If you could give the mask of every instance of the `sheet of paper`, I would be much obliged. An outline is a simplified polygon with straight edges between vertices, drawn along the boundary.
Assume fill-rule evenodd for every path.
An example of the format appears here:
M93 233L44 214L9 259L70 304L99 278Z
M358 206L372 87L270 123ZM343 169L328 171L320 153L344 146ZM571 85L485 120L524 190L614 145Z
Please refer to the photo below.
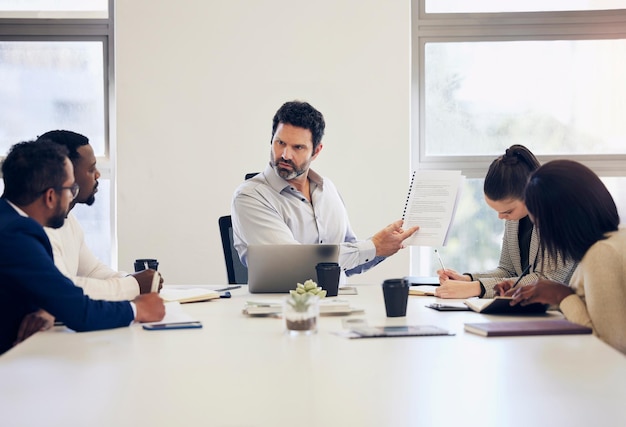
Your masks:
M446 242L459 199L461 186L464 178L459 171L443 171L421 170L414 172L405 207L404 216L404 229L418 224L420 228L415 234L404 241L404 245L423 246L444 246Z
M176 300L172 302L164 302L166 312L165 316L161 321L148 323L161 323L184 322L191 321L195 320L190 315L185 312L181 306Z

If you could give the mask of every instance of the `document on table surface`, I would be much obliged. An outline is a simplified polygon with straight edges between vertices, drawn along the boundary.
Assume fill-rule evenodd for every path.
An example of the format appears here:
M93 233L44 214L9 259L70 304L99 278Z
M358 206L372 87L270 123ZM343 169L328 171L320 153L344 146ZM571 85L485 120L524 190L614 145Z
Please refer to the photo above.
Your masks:
M157 322L148 322L144 324L159 323L187 322L195 320L181 308L180 303L176 301L170 302L165 302L165 315L163 319Z
M242 311L244 314L252 316L265 315L277 315L282 313L283 305L283 300L261 300L257 301L247 301ZM333 298L325 298L319 301L319 311L321 315L331 315L350 314L364 311L361 309L351 307L349 301Z
M418 231L403 242L407 245L418 246L445 246L460 195L460 191L464 178L460 171L446 171L420 170L413 173L403 213L404 229L416 225L420 227Z

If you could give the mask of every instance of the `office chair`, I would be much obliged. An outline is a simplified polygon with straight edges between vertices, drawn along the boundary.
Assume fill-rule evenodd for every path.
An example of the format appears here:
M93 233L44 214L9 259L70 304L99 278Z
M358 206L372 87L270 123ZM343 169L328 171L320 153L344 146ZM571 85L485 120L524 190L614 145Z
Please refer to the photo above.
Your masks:
M231 215L220 217L218 221L219 225L222 244L226 266L228 279L228 284L246 284L248 280L247 268L240 261L238 254L234 247L232 224Z
M218 221L227 272L229 284L247 284L248 278L247 267L242 264L234 245L231 215L219 217ZM258 174L258 172L248 173L244 176L246 180Z
M249 173L245 174L245 180L246 180L255 176L260 172L252 172L254 173Z

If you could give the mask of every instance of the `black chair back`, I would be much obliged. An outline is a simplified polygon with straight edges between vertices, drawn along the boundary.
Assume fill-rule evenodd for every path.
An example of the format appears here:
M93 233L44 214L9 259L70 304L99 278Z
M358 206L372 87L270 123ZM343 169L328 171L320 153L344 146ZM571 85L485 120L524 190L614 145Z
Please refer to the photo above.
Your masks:
M247 268L242 264L236 251L234 245L231 215L221 216L218 220L227 273L229 284L246 284L248 280Z

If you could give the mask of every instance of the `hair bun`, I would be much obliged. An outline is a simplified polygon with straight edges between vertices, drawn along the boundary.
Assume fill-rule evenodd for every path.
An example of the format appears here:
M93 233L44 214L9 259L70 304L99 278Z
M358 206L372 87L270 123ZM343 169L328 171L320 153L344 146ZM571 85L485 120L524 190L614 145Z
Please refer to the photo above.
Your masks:
M507 165L516 164L519 162L519 154L516 150L511 148L506 148L505 153L502 157L502 162Z

